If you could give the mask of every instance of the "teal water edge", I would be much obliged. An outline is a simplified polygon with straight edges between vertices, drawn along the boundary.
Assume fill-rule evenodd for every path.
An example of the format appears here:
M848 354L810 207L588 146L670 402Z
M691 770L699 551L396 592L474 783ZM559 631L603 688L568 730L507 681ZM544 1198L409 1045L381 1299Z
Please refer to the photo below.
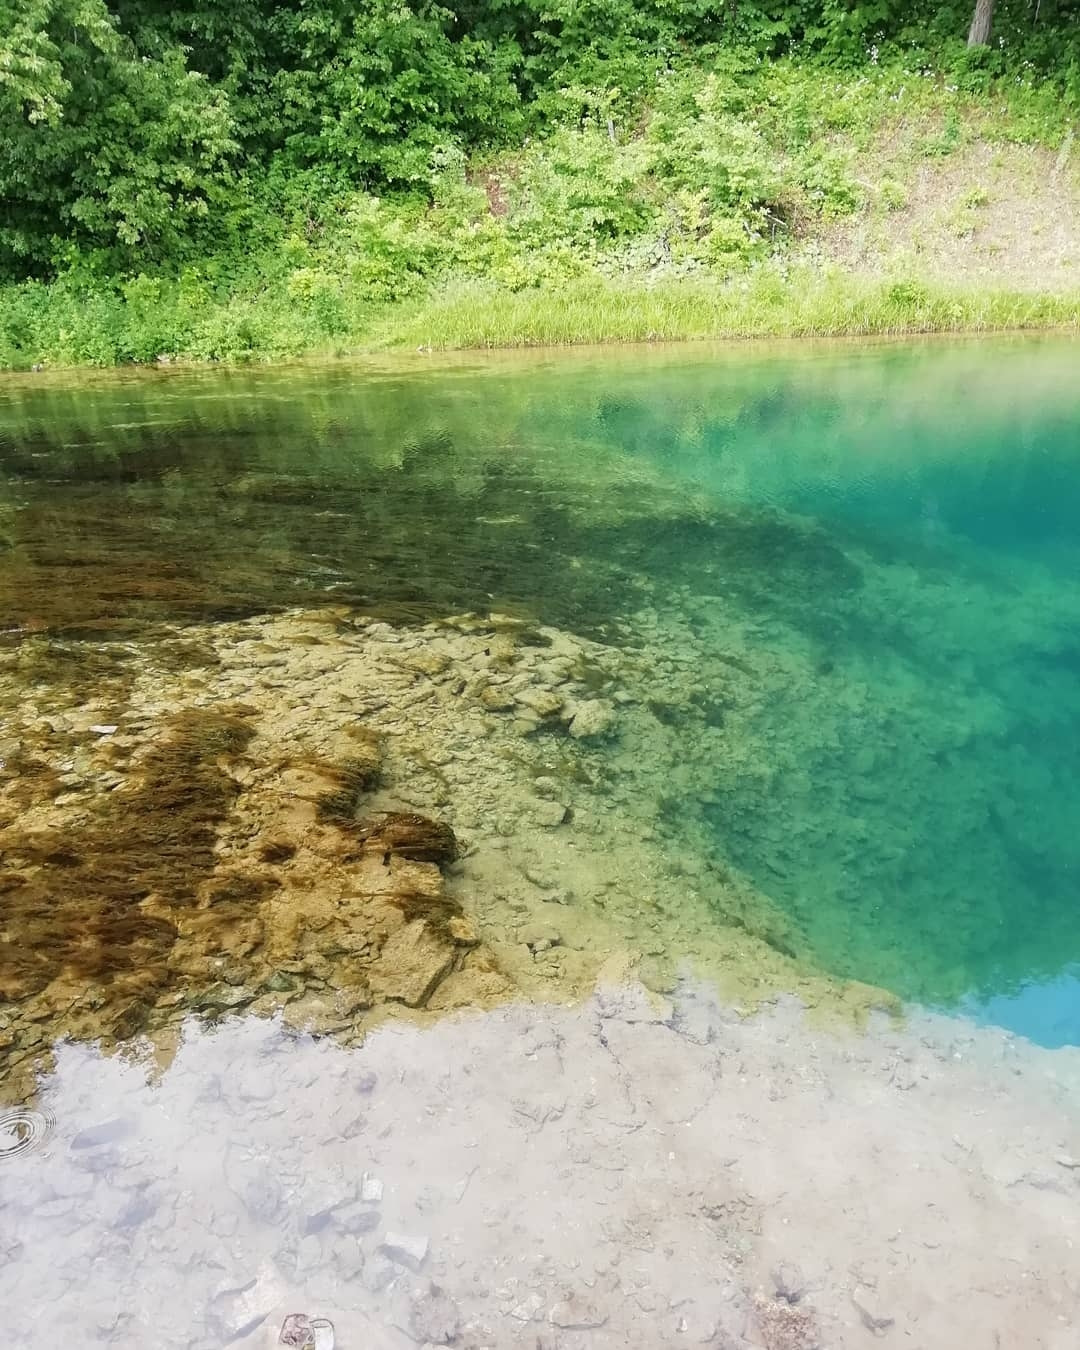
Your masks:
M0 629L25 681L83 684L168 626L224 621L289 607L332 604L413 625L468 611L508 613L671 663L671 696L649 696L658 735L717 750L712 783L637 775L638 813L651 813L661 833L740 875L788 920L790 953L834 975L882 986L905 999L965 1010L1053 1045L1080 1040L1080 346L1060 338L904 346L595 353L375 369L348 366L240 373L152 374L86 384L0 384ZM635 746L617 738L607 745L613 779Z

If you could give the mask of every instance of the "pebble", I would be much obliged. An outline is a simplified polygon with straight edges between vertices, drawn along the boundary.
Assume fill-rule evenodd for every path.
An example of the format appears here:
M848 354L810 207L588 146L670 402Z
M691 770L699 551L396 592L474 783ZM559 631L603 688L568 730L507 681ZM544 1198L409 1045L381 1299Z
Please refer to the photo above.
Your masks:
M568 807L556 801L536 801L531 808L531 816L540 827L552 829L564 824L568 814Z
M391 1262L417 1272L421 1269L427 1257L429 1249L429 1239L425 1236L417 1236L391 1232L386 1237L379 1250Z
M379 1211L362 1202L357 1202L336 1211L332 1217L336 1226L348 1234L355 1236L374 1231L381 1222Z
M362 1178L361 1191L361 1201L378 1204L382 1202L384 1191L383 1181L375 1177L365 1173Z
M427 1291L414 1296L409 1321L410 1332L417 1341L436 1346L450 1344L456 1337L460 1328L460 1316L456 1304L440 1289L432 1284Z
M600 738L608 734L614 725L615 715L612 706L604 700L588 700L574 705L573 714L569 724L570 736L576 739Z

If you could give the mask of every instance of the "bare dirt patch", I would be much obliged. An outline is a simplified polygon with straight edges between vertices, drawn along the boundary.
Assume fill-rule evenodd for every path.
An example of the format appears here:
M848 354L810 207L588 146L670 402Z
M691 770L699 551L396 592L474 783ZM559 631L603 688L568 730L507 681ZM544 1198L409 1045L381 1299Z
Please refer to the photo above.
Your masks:
M1070 136L1057 151L1038 145L997 144L978 136L946 155L927 155L910 133L893 132L861 164L869 190L867 203L859 213L825 227L810 244L826 259L854 272L914 276L961 286L1049 292L1073 289L1080 281L1080 153Z

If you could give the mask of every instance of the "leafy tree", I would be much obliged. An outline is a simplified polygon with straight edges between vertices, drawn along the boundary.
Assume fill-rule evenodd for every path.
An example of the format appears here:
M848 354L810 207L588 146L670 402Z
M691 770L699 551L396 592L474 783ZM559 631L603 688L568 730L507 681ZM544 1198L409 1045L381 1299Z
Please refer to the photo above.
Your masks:
M187 234L221 197L234 144L227 95L186 67L182 50L173 46L152 57L140 52L119 30L102 0L0 0L0 219L0 245L9 271L29 273L46 269L79 248L105 250L116 265L161 258L180 247Z

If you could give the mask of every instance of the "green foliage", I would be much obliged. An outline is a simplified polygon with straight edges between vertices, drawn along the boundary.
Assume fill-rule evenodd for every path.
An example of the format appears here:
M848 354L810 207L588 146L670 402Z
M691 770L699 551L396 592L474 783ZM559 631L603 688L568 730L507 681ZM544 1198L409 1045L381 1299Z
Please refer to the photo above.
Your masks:
M74 259L78 250L103 249L112 267L181 253L194 227L228 196L230 155L234 148L227 97L185 67L182 53L174 48L155 59L139 53L115 28L102 0L36 0L21 9L11 0L0 0L0 185L0 250L14 273Z
M454 15L433 3L414 8L400 0L366 0L366 4L340 12L331 7L315 8L299 17L293 34L305 59L277 71L271 85L275 103L286 111L284 145L290 159L300 163L332 162L349 166L358 182L416 184L425 180L433 151L458 137L477 144L515 130L518 96L510 77L515 52L496 53L488 42L466 35L452 41L448 31Z
M495 285L500 296L596 285L740 285L747 276L778 278L784 258L823 223L873 205L887 212L906 205L908 165L868 166L891 128L906 132L913 156L947 160L976 138L1061 144L1080 97L1080 0L1044 0L1037 26L1020 0L998 0L993 47L967 51L968 1L911 9L886 0L740 0L284 0L275 6L240 0L0 0L0 363L151 361L160 355L237 360L365 342L388 315L462 285ZM972 230L979 203L957 208L955 233Z

